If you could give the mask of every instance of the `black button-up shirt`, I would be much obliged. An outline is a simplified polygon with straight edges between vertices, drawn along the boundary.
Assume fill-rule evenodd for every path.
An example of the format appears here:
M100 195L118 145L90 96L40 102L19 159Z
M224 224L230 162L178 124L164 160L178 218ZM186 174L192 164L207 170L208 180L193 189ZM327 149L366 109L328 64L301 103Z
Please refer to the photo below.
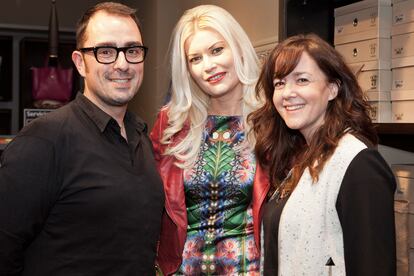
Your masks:
M83 275L154 275L154 263L164 201L162 182L156 170L151 145L146 133L146 125L138 118L127 112L124 120L128 141L121 136L119 127L115 120L97 107L80 93L73 102L32 122L17 135L1 155L0 182L0 275L60 276Z

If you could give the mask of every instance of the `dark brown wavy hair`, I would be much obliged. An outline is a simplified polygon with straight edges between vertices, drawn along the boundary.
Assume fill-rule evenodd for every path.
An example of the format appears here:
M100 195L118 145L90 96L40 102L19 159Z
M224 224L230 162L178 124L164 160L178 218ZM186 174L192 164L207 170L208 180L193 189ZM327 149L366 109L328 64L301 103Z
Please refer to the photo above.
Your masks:
M282 194L291 192L297 184L305 169L308 168L313 181L317 182L319 174L337 146L340 139L345 133L351 133L357 137L369 146L376 146L378 139L369 115L370 106L366 101L356 78L344 61L342 57L333 47L316 35L309 34L290 37L277 45L271 52L268 58L264 63L256 89L257 96L264 94L266 102L263 107L252 113L248 118L257 141L255 149L257 159L260 165L268 170L271 182L276 190L292 168L292 173L281 190ZM337 97L329 102L323 125L314 134L308 145L299 130L289 129L282 118L278 113L273 103L274 88L273 83L274 78L283 79L295 69L304 51L312 58L325 75L328 83L335 83L339 87Z

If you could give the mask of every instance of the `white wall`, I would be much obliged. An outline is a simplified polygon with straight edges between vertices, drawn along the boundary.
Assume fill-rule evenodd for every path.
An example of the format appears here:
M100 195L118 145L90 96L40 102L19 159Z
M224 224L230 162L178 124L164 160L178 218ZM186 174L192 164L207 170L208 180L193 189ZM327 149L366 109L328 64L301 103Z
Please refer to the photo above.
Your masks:
M42 26L47 27L49 19L51 0L1 0L0 17L0 24L5 25L36 26ZM77 21L84 11L95 4L104 1L100 0L56 0L56 4L59 24L61 29L67 29L74 30ZM118 2L124 2L123 0Z

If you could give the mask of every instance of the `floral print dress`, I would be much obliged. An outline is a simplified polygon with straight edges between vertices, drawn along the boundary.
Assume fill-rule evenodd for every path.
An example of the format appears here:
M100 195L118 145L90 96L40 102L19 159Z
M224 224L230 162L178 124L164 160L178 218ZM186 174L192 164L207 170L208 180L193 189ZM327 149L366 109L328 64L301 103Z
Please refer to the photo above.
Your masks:
M255 172L256 162L251 149L245 146L245 135L241 116L223 116L209 115L207 121L203 136L203 141L197 160L192 168L184 171L184 184L188 221L187 238L183 254L183 261L179 270L175 275L259 275L259 253L256 248L253 234L252 199L253 181Z

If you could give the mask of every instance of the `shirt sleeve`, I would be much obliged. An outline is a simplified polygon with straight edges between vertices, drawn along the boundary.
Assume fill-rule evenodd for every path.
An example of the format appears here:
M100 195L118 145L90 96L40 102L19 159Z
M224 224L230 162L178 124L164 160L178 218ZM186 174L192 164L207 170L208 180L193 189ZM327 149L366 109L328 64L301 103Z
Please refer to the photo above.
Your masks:
M343 231L345 260L345 264L347 275L360 276L382 276L396 275L396 254L394 212L394 193L396 186L395 179L391 170L379 153L373 149L365 149L356 156L349 166L344 177L338 196L336 207Z
M54 148L50 142L42 138L27 136L17 136L8 146L3 153L0 160L1 164L0 171L0 275L19 275L23 268L23 257L25 249L27 248L41 230L53 201L52 196L53 192L52 185L53 183L55 152Z

